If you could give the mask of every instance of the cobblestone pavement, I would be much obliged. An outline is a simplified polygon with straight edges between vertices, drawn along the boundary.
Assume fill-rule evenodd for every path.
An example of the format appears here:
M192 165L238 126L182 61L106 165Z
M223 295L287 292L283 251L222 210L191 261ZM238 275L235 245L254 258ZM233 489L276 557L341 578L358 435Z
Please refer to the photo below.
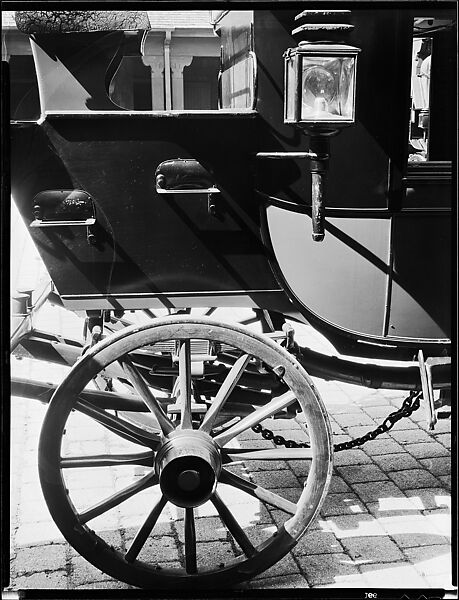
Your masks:
M319 516L291 553L264 573L241 587L266 589L287 588L451 588L451 532L450 509L451 470L451 421L440 421L434 432L428 432L422 408L397 423L391 431L357 449L336 453L330 489ZM11 590L47 588L60 589L127 589L131 586L112 579L88 563L67 544L51 519L41 493L37 470L37 447L39 433L46 407L36 401L12 397L11 457ZM329 412L336 443L350 439L372 429L402 403L404 393L363 389L356 386L315 380ZM299 491L303 464L288 469L285 464L267 463L247 473L249 478L259 485ZM113 511L103 516L104 537L123 546L131 539L139 520L139 503L134 500L120 513ZM198 545L204 544L208 556L226 553L228 542L216 516L203 510L197 520ZM166 513L151 545L160 550L164 564L175 564L179 559L174 541L182 537L181 521L173 526L171 513ZM236 515L241 524L268 528L276 522L276 511L269 511L251 500L236 501ZM78 492L79 482L103 498L123 486L123 476L90 475L91 468L74 476L74 489ZM75 448L84 448L84 453L99 453L115 448L98 426L86 424L76 429ZM59 381L67 370L25 359L12 358L12 372L23 377ZM68 335L81 328L81 320L64 310L44 309L43 323L37 322L38 329L47 325L62 327ZM314 344L320 344L311 328L303 328L302 333Z

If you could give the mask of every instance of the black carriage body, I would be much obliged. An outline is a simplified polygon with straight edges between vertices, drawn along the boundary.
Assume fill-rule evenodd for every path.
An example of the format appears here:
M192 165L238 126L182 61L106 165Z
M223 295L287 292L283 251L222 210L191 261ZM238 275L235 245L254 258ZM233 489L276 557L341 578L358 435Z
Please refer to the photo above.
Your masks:
M42 58L42 117L38 123L14 123L12 127L12 194L28 226L34 219L34 196L46 190L79 190L87 193L95 207L96 225L34 227L30 231L65 305L74 310L196 306L254 306L309 320L335 340L361 339L398 346L424 343L441 351L450 333L451 217L451 150L441 132L453 118L453 102L447 89L431 111L431 148L435 161L408 167L407 156L413 21L419 12L414 7L361 9L353 5L351 19L354 28L345 41L361 49L357 73L356 123L332 140L328 178L326 236L322 244L311 241L311 184L306 161L294 159L276 161L256 158L258 152L305 152L309 141L300 129L284 123L284 51L298 45L291 33L298 10L235 11L223 15L216 26L223 44L223 68L231 68L239 53L254 56L251 73L255 79L253 105L210 111L123 111L101 95L100 80L120 46L120 33L35 35L35 58ZM159 164L176 159L194 159L207 173L218 192L163 193L155 184ZM439 85L454 78L453 33L441 34L435 72ZM64 102L49 92L52 61L71 70ZM75 59L83 47L92 60L86 66ZM449 19L455 10L435 9L431 12Z

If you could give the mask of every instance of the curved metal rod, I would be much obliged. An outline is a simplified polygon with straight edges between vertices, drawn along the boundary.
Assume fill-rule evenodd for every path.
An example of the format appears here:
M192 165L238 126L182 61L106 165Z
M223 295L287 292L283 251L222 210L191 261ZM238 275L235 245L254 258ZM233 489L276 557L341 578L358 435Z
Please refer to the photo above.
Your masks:
M299 352L296 356L297 359L310 375L326 380L332 379L338 381L378 389L413 390L421 390L421 383L419 366L413 362L403 366L395 365L384 365L372 363L361 363L317 352L305 347L299 347ZM445 363L432 364L431 369L434 389L451 388L451 365L445 357Z

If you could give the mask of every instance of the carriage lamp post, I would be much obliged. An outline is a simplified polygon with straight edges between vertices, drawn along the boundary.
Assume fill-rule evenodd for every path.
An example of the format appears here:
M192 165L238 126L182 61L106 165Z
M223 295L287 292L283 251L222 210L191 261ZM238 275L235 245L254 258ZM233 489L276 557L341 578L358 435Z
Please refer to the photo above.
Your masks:
M311 160L312 191L312 208L313 240L321 242L324 238L324 213L325 209L324 192L325 175L327 171L330 147L330 138L338 133L343 128L355 123L355 89L357 56L361 49L343 44L300 42L298 46L285 51L284 122L301 127L310 138L309 152L303 155Z

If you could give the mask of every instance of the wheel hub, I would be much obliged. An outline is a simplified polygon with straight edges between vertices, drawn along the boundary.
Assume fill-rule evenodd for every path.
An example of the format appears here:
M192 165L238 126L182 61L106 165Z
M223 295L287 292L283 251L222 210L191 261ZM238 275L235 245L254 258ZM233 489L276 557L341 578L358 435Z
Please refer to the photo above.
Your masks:
M176 430L167 436L166 442L162 446L155 457L155 468L159 479L161 490L168 500L179 507L188 508L200 506L210 498L216 489L217 480L221 470L221 458L218 448L210 436L203 432L191 430Z

